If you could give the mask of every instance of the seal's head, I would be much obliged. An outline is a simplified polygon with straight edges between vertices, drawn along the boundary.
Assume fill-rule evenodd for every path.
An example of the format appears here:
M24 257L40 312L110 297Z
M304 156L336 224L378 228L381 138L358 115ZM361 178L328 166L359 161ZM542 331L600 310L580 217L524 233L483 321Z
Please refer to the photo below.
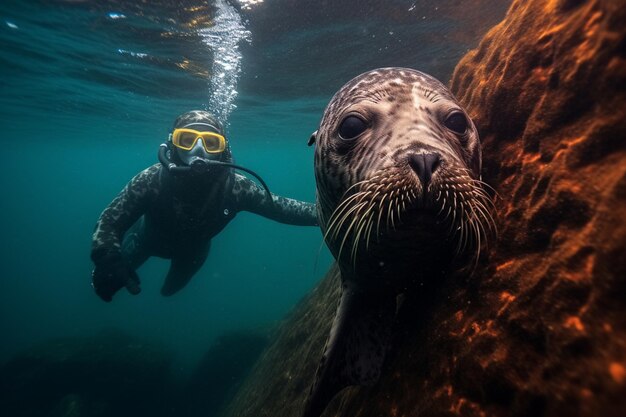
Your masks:
M340 264L365 265L369 269L377 265L410 261L416 254L444 244L456 246L456 254L470 252L475 258L493 223L490 213L492 203L480 180L481 152L477 130L465 111L448 89L435 78L415 70L402 68L384 68L365 73L351 80L335 94L325 111L319 128L311 138L310 143L315 142L315 172L317 184L319 215L327 244Z

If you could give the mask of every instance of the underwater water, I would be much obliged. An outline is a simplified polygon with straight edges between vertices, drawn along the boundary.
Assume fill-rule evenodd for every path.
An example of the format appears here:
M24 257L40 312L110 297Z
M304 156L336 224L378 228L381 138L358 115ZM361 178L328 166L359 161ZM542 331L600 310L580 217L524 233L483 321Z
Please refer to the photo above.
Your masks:
M0 292L0 363L5 363L28 351L31 358L48 351L47 344L96 346L96 352L110 345L97 342L111 337L127 347L129 340L149 341L167 353L175 379L184 380L198 372L198 363L214 363L204 355L221 341L262 346L255 334L266 336L325 273L332 261L318 228L283 225L249 213L241 213L213 241L208 261L184 290L169 299L158 294L169 262L153 257L138 270L142 285L141 295L132 296L122 289L110 304L100 301L89 284L92 265L89 256L91 237L97 217L133 175L155 162L159 144L165 141L177 114L194 109L210 109L225 122L236 162L258 172L276 194L313 202L316 196L312 165L313 149L305 146L332 94L349 79L363 71L382 66L410 66L447 82L458 59L476 44L485 31L502 17L509 2L479 2L468 8L455 1L363 1L356 7L350 1L226 1L134 2L122 1L4 0L0 5L0 136L3 151L0 229L2 233ZM50 395L48 415L108 415L105 406L76 414L67 411L85 402L71 392ZM244 355L259 355L257 348Z

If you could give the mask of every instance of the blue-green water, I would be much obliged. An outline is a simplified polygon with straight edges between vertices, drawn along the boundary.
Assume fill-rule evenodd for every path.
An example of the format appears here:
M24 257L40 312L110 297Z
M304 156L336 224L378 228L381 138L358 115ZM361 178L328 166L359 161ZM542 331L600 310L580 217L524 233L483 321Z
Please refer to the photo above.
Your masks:
M380 66L411 66L447 81L456 62L504 12L507 2L480 3L482 9L463 12L461 2L365 1L357 9L348 1L323 2L269 1L242 8L223 1L150 2L33 0L4 0L0 5L0 140L2 144L0 229L2 233L0 288L0 363L34 345L58 337L88 337L111 327L162 344L172 351L177 374L190 375L200 357L221 335L235 331L269 331L319 281L332 261L318 228L286 226L243 212L214 240L207 263L182 292L166 299L158 293L168 266L166 261L154 257L139 269L143 292L135 297L122 290L109 305L96 297L90 285L90 237L100 212L135 173L156 162L156 152L178 114L191 109L206 108L224 116L236 162L256 170L277 194L314 202L315 188L312 166L313 149L305 145L332 93L357 73ZM216 31L223 22L215 17L226 11L239 15L239 34L227 27ZM235 57L220 68L216 63Z

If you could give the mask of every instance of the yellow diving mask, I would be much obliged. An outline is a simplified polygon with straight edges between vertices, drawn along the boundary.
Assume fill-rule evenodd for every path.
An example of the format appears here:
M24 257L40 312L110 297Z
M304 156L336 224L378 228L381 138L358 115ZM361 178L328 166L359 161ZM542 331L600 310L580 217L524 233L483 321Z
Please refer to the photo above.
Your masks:
M187 151L193 149L199 139L201 140L203 145L204 150L208 153L220 153L224 151L226 147L226 140L224 136L217 133L206 131L197 131L192 129L180 128L174 130L171 135L171 141L174 146Z

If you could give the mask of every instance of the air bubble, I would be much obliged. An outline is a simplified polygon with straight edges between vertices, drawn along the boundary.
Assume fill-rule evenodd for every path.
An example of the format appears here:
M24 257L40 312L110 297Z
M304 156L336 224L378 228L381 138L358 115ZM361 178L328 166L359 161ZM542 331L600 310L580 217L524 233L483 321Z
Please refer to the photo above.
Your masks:
M234 7L225 0L217 0L215 3L217 10L212 27L202 29L198 32L203 38L203 42L213 51L218 58L213 62L212 74L216 74L210 80L210 92L208 100L212 112L226 127L228 117L235 107L234 102L237 96L237 85L241 71L242 54L238 47L242 41L251 43L251 32L244 26L242 18ZM250 1L242 4L260 4L260 0Z

